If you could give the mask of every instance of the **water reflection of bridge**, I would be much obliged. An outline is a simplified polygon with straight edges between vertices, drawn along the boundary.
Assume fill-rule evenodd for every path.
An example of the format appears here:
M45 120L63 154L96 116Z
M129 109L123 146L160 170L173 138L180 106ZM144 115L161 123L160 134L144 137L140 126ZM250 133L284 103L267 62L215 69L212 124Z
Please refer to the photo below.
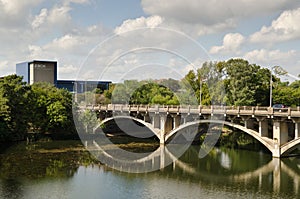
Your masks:
M102 122L104 124L116 119L125 119L137 122L149 128L159 139L161 144L168 142L171 138L185 127L205 123L214 123L220 125L225 125L230 126L250 135L264 145L272 153L273 157L280 157L294 149L300 144L300 108L294 109L291 108L276 110L266 107L236 107L214 106L207 107L201 106L196 107L188 106L150 106L132 105L111 104L107 105L102 105L82 107L84 109L88 109L96 111ZM269 126L273 126L270 131Z
M98 144L96 140L94 140L89 143L86 143L86 147L92 154L111 168L127 172L136 173L143 173L153 171L160 169L160 170L164 169L164 168L172 163L174 168L177 167L191 174L196 173L196 170L190 166L190 165L179 160L177 157L182 155L189 145L175 145L167 147L160 145L154 152L142 153L134 153L121 149L115 145L105 146ZM170 152L170 147L174 153Z
M179 169L191 176L205 178L215 178L205 171L201 170L189 162L186 162L179 157L182 151L178 152L178 145L170 146L171 145L165 146L161 145L153 152L141 155L131 159L121 159L122 154L116 157L114 153L109 153L117 148L106 151L103 147L98 145L96 141L92 141L89 146L88 149L95 152L92 153L102 160L109 164L109 166L115 169L128 172L140 173L158 170L159 169L161 170L168 166L174 169ZM300 166L298 165L291 168L289 163L289 159L280 159L274 158L257 169L227 176L228 181L248 183L248 182L258 180L260 190L266 180L270 183L269 181L272 180L273 191L279 193L282 185L282 179L284 175L286 175L293 179L294 192L298 195L300 182ZM235 159L223 151L217 150L222 156L227 158L220 158L220 166L227 169L230 169L230 163ZM202 159L198 159L198 151L192 150L193 155L201 163ZM184 147L182 150L186 150Z

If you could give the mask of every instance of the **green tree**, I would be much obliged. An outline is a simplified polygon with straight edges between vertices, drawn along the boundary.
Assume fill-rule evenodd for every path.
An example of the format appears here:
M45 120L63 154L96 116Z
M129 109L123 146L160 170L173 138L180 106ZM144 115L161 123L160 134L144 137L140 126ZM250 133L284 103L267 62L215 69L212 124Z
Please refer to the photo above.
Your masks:
M228 104L237 105L235 106L244 105L254 105L255 103L255 99L256 83L255 85L256 74L259 68L258 66L254 65L250 65L248 61L241 59L231 59L225 63L226 67L226 73L228 77L225 83L226 88L227 100Z
M181 88L180 81L170 78L169 79L165 79L160 82L160 85L164 86L173 92L178 92Z
M75 129L73 121L72 108L72 94L64 89L58 89L53 85L46 83L42 82L40 83L36 83L32 85L32 99L31 104L32 108L31 111L32 115L30 123L32 129L37 132L44 133L48 133L57 134L62 133L67 134L71 134L75 132Z
M90 110L86 110L85 112L79 114L79 121L82 126L83 124L83 129L86 133L90 134L93 133L93 129L97 126L98 123L99 125L99 121L98 121L96 113Z
M30 87L26 83L22 81L22 77L15 75L9 75L0 79L0 130L1 130L0 134L2 134L0 139L8 139L13 141L16 140L20 140L24 139L28 127L27 122L30 115L29 112L30 108L28 105L28 96L30 92Z
M276 104L286 104L284 105L295 107L300 105L300 87L299 82L296 81L289 85L288 82L277 82L275 87L273 90L273 103Z
M201 89L202 95L201 93L202 99L202 104L204 105L217 104L224 104L225 102L225 93L224 80L222 79L223 75L223 72L217 62L205 62L200 69L197 70L200 84L202 84Z
M171 104L175 105L179 104L178 100L174 92L173 92L168 88L164 86L158 84L154 82L149 82L144 84L135 90L131 96L130 101L131 104Z
M255 88L256 88L254 97L255 99L255 104L252 105L267 106L269 105L270 93L270 74L271 76L270 70L269 70L265 68L262 68L257 71L254 81L256 84ZM275 78L274 81L277 81Z

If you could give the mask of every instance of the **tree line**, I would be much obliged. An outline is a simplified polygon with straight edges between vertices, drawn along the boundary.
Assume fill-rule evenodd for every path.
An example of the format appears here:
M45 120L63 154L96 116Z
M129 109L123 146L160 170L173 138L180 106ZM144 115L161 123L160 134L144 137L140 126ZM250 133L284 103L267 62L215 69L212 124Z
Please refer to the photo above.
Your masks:
M75 135L75 129L72 114L72 94L66 90L62 89L59 89L48 83L36 83L32 85L29 85L22 81L22 77L15 75L11 75L0 78L0 141L12 141L25 140L29 132L36 133L31 135L38 135L65 136L69 137Z
M179 80L170 79L156 80L145 80L141 81L133 80L125 80L124 83L120 83L111 85L110 89L97 97L96 103L112 103L135 104L157 104L176 105L181 104L200 105L210 105L214 104L218 105L237 106L270 106L270 85L272 85L272 104L278 103L293 107L300 106L300 80L290 83L281 81L280 76L284 74L264 68L255 64L250 64L247 60L241 59L231 59L227 61L211 62L205 62L202 67L196 70L190 70L183 79Z
M235 106L269 106L270 92L270 85L272 85L273 95L273 104L280 103L294 107L300 105L300 81L288 82L282 82L275 70L272 74L270 70L259 66L255 64L250 64L247 60L239 59L231 59L227 61L213 62L207 62L200 68L195 71L191 70L180 80L169 79L155 80L145 80L141 81L133 80L126 80L124 83L112 84L108 90L102 91L98 89L78 96L78 104L89 99L91 103L153 104L176 105L182 104L193 105L210 105L214 104L218 105ZM15 75L11 75L0 78L0 141L8 141L25 140L28 133L33 132L38 135L46 135L68 137L73 137L77 135L74 123L74 119L82 120L87 130L90 122L94 123L98 119L88 112L73 118L72 111L73 105L72 94L64 89L58 89L53 85L46 83L37 83L29 85L22 81L22 77Z

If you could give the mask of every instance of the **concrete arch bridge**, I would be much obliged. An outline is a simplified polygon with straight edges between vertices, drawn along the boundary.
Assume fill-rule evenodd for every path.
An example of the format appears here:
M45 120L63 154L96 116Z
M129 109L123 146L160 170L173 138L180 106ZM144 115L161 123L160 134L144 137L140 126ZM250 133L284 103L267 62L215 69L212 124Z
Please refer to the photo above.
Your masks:
M276 110L268 107L248 107L204 106L173 106L157 105L153 106L137 105L111 104L107 105L87 106L82 108L93 110L97 112L103 124L116 119L129 119L139 123L145 126L153 132L159 139L161 144L168 142L172 137L182 130L188 127L206 123L229 126L238 129L247 134L253 137L266 147L272 154L273 157L281 157L293 150L300 144L299 131L300 133L300 107L294 109L290 108Z

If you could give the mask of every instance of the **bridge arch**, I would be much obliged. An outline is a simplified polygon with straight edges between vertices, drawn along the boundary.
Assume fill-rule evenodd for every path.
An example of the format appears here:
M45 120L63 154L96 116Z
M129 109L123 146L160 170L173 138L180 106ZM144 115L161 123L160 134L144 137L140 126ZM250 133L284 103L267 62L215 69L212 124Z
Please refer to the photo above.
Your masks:
M289 142L282 145L281 148L281 152L280 150L281 155L283 155L291 151L297 147L298 147L298 146L300 143L300 138L296 138L298 139L295 139Z
M143 125L149 129L149 130L153 132L154 135L158 138L160 138L160 130L153 127L151 124L144 121L140 119L130 116L129 116L123 115L125 116L115 116L108 118L105 119L101 121L101 123L94 128L94 132L95 131L104 124L114 120L117 119L126 119L135 121Z
M181 130L182 130L187 127L195 125L200 124L208 123L221 124L235 128L240 130L245 133L246 133L251 136L257 140L262 144L271 152L273 152L274 147L273 146L273 140L265 137L260 137L258 133L258 132L255 131L247 128L243 126L229 122L225 121L217 120L196 120L198 121L188 122L185 124L181 125L177 128L173 130L168 134L166 135L165 140L166 142L173 136ZM299 138L299 142L300 144L300 140Z

